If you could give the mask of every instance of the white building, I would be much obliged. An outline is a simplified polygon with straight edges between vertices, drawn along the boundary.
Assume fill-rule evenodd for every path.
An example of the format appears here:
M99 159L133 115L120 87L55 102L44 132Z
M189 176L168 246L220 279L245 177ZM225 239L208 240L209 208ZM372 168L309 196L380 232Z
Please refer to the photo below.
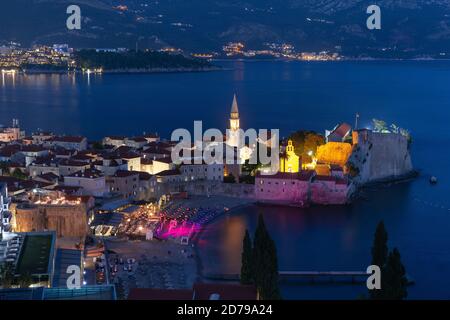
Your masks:
M154 175L159 173L163 171L175 169L175 165L172 162L170 158L166 158L154 159L153 160L146 158L142 158L141 161L141 171Z
M200 180L217 181L223 181L224 175L224 164L209 164L203 163L201 164L182 164L180 168L182 174L182 178L184 182Z
M126 137L120 136L106 136L108 137L104 137L102 142L104 146L105 145L109 145L113 146L118 147L125 145L125 141Z
M107 192L105 176L99 171L94 169L90 169L83 172L77 172L71 175L64 177L64 185L72 187L83 187L83 195L90 195L96 197L101 197Z
M0 219L1 217L0 226L0 239L1 239L4 231L9 231L11 227L11 219L12 215L10 211L9 210L9 206L10 198L8 197L8 193L7 184L5 183L0 183Z
M53 148L56 147L61 147L65 149L72 150L82 151L87 149L87 141L86 137L76 136L56 136L44 141L44 146Z

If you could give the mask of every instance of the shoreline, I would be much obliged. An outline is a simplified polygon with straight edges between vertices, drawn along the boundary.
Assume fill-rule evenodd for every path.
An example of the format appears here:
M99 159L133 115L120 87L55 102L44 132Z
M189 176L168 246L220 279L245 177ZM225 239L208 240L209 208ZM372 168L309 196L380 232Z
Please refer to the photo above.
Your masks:
M128 68L118 69L104 70L101 72L94 72L88 73L81 70L47 70L43 69L33 70L17 70L16 73L20 75L39 75L46 74L50 75L57 74L55 75L74 74L90 74L94 75L109 74L150 74L173 73L194 73L209 72L222 71L226 69L219 66L210 66L212 67L200 68L163 68L141 69L126 69Z
M198 243L202 235L206 228L215 222L219 220L219 218L223 218L225 214L231 214L239 209L241 209L249 206L255 204L255 202L248 198L249 202L234 206L227 211L223 210L222 213L202 226L199 232L196 233L191 239L195 256L196 263L197 267L197 281L202 282L205 278L203 272L203 264L202 259L200 255L200 251L198 247ZM230 197L226 197L229 198L234 199L236 198Z
M331 63L354 62L446 62L450 61L450 58L444 58L440 59L432 58L343 58L335 60L299 60L295 59L273 58L258 59L238 58L233 59L217 58L210 61L223 62L242 62L247 63L263 62L314 63ZM104 70L101 72L93 72L90 74L118 74L122 75L133 74L137 74L188 73L195 73L233 70L232 68L228 68L221 66L210 66L212 67L198 68L164 68L142 69L126 69L128 68L118 69ZM30 75L41 75L46 74L50 75L79 74L87 73L80 70L47 70L43 69L39 70L25 70L14 68L17 74Z

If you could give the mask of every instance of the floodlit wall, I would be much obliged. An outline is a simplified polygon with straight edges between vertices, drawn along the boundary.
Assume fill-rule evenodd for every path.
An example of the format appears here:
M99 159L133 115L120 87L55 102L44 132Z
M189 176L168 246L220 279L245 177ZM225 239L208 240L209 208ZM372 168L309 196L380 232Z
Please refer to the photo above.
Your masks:
M393 179L407 175L411 173L413 169L407 138L401 134L389 133L376 133L369 131L358 132L358 143L354 145L354 149L348 163L359 172L354 178L353 176L353 181L359 184L363 184L376 181Z
M322 145L317 148L316 157L318 162L329 164L333 164L338 165L342 167L346 164L352 152L352 145L348 143L340 142L329 142L324 145Z

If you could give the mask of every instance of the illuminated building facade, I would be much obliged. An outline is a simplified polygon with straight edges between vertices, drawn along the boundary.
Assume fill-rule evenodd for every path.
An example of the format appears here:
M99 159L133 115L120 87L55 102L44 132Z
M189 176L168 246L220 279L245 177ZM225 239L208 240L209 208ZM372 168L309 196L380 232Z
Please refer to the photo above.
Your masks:
M296 173L299 172L300 166L300 157L295 154L294 147L292 141L293 140L289 140L286 149L285 153L280 156L280 172Z

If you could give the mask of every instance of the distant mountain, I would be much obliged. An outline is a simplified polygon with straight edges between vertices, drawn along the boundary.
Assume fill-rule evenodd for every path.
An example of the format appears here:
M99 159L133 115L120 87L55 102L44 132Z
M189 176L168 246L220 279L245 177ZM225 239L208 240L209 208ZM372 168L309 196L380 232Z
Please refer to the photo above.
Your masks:
M331 50L350 55L391 56L419 56L429 54L437 55L442 52L450 54L450 0L444 0L275 0L116 0L15 0L3 1L0 12L0 41L19 41L24 45L37 44L67 43L75 47L125 47L154 48L169 46L179 47L189 51L220 51L223 44L232 41L242 41L248 46L256 49L263 48L266 42L285 42L293 44L298 50L305 51ZM65 26L67 17L66 9L69 4L78 4L82 10L83 21L81 31L68 31ZM378 4L382 10L382 30L371 31L366 28L366 8L371 4Z

